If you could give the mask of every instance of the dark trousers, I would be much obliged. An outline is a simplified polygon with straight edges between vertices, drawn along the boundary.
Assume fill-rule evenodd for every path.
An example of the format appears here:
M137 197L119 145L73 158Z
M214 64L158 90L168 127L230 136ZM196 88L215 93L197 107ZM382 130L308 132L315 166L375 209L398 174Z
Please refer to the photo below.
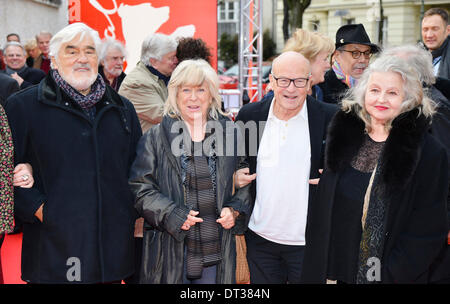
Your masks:
M247 257L250 273L250 280L251 284L299 284L303 261L305 246L285 245L272 242L258 235L249 229L245 235L247 250Z

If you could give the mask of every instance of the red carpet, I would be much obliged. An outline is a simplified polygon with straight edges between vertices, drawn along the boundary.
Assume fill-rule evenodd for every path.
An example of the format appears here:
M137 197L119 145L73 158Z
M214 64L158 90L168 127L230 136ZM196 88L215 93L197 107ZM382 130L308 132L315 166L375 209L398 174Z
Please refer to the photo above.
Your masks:
M25 284L25 282L21 280L20 275L21 277L21 255L22 237L22 233L11 235L6 235L3 243L1 249L1 258L4 284Z

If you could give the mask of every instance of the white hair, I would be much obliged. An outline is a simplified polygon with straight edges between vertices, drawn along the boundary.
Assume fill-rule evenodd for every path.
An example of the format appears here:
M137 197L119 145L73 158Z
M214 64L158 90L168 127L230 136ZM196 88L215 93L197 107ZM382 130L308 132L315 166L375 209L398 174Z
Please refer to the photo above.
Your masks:
M357 85L348 90L341 104L342 110L348 113L352 111L357 114L359 118L365 122L366 128L369 132L371 129L371 118L365 107L365 94L368 87L371 75L376 72L392 72L397 73L403 78L403 88L405 95L401 105L400 114L411 110L417 107L427 117L431 117L435 112L435 103L424 94L420 77L418 71L414 68L406 61L402 60L395 56L381 56L372 62L364 72ZM389 131L391 127L392 119L385 124L385 128Z
M102 40L100 48L98 52L99 60L99 61L103 61L106 57L108 53L111 49L115 49L120 51L124 57L127 57L127 52L125 47L123 43L119 41L112 38L106 38Z
M24 47L21 43L15 41L11 41L6 43L4 49L3 48L3 53L6 53L7 48L11 46L17 46L21 48L22 48L23 53L26 57L27 53Z
M155 33L146 37L142 44L141 52L141 56L140 60L145 64L150 64L150 58L161 60L164 55L171 52L176 51L177 45L178 44L176 40L170 36L159 33Z
M85 24L80 22L74 23L65 27L53 36L53 37L50 41L49 50L50 48L49 55L54 57L56 61L58 58L58 53L60 49L62 44L66 43L74 39L78 35L80 35L79 39L81 40L84 39L85 35L90 35L94 42L97 55L101 44L101 41L98 32L94 30Z
M431 85L435 83L435 78L432 61L432 54L419 45L404 45L390 48L383 51L380 56L394 56L399 57L404 60L412 67L417 70L420 80L427 85Z

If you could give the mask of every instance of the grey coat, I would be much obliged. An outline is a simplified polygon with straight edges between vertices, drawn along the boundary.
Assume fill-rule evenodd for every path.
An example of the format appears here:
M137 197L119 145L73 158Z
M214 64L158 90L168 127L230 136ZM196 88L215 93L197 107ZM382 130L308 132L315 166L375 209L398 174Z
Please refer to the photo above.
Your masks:
M180 229L187 218L189 211L185 204L185 193L182 179L181 158L171 147L176 147L176 140L180 138L179 128L175 128L175 133L170 132L173 125L177 120L165 116L160 124L150 129L141 139L138 145L136 158L132 168L129 183L135 196L135 206L139 213L145 219L142 264L140 278L141 283L157 284L162 283L183 283L184 252L185 248L184 241L187 232ZM250 200L249 186L238 190L232 196L233 180L233 175L243 159L237 156L237 152L235 148L231 156L220 156L217 152L216 165L216 199L218 213L224 207L231 207L241 213L236 221L236 225L230 230L221 229L222 261L218 265L216 283L235 283L236 259L235 234L240 234L244 232L245 217L248 213ZM232 124L227 118L223 117L218 121L225 131L216 131L217 137L230 139L234 134L233 141L224 140L223 145L233 143L237 146L237 138L240 133L233 128L224 128L227 122ZM220 151L220 142L217 141L216 151Z

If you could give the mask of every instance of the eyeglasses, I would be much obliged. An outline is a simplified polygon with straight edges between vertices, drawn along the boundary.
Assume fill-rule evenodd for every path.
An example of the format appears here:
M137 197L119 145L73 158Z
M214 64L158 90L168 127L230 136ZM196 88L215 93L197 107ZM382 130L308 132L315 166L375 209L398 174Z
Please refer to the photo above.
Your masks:
M298 88L304 88L306 85L309 79L310 78L296 78L294 79L284 78L280 77L280 78L275 77L272 73L272 76L275 80L278 87L282 88L286 88L290 86L291 82L293 82L295 87Z
M364 55L365 59L369 59L372 55L371 49L363 52L355 50L351 51L345 50L340 50L343 51L348 52L352 54L352 58L355 59L361 58L359 57L362 55Z

